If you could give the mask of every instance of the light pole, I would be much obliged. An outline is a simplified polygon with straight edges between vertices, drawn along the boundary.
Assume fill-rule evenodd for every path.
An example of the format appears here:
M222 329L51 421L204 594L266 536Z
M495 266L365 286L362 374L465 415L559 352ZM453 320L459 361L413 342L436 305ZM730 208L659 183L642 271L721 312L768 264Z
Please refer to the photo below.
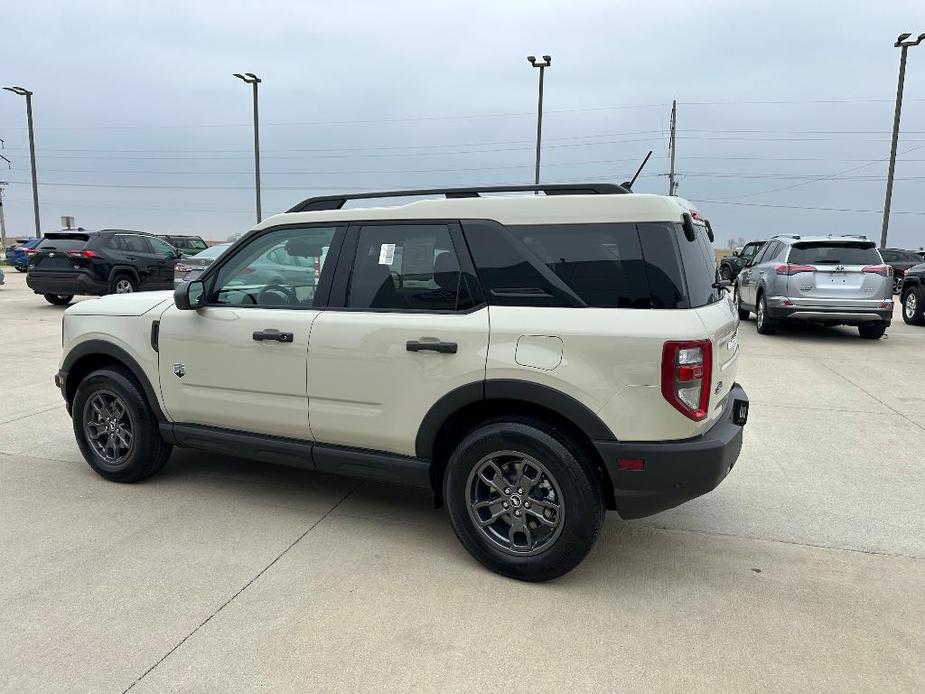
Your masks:
M253 86L253 117L254 139L255 180L256 200L256 209L257 223L262 220L261 204L260 166L259 145L259 126L258 103L258 85L262 80L252 73L248 72L246 73L233 73L234 76Z
M894 116L890 159L889 164L883 216L880 247L886 248L895 166L900 122L907 52L909 46L918 46L925 38L925 33L919 34L916 38L912 38L912 33L901 33L893 46L901 49L899 74Z
M533 67L539 68L538 106L537 109L537 130L536 145L535 168L535 184L539 186L540 177L541 142L542 130L543 97L544 83L544 73L546 68L550 66L551 62L551 56L545 54L539 62L535 56L528 56L527 59Z
M31 99L33 92L20 86L14 86L12 87L4 87L3 89L18 95L25 97L26 101L28 132L31 162L32 185L35 233L36 237L41 238L37 180L33 122L32 109L32 103Z

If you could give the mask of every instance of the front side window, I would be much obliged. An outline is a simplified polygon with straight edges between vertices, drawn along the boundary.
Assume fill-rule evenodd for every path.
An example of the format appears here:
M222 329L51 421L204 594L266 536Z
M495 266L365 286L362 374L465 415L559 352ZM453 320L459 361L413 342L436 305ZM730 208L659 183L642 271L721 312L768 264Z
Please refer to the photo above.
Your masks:
M316 289L336 227L281 229L262 235L238 251L230 261L221 267L212 284L208 303L216 305L307 308L315 305Z
M449 227L444 224L391 224L362 226L359 230L358 245L351 273L346 307L356 309L456 311L467 307L468 290L451 237Z
M148 240L153 247L155 253L170 257L171 257L176 255L176 249L172 246L161 239L153 238L149 238Z

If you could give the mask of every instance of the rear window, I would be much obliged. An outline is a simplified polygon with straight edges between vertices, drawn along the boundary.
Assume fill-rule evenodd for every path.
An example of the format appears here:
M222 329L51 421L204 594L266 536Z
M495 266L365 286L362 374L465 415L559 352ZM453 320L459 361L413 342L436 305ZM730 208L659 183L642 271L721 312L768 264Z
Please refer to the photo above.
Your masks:
M47 234L37 246L37 250L48 251L58 250L60 251L79 250L84 248L89 238L87 234Z
M793 245L788 259L789 263L813 265L817 264L852 265L876 265L882 262L873 242L861 243L827 242L805 242Z

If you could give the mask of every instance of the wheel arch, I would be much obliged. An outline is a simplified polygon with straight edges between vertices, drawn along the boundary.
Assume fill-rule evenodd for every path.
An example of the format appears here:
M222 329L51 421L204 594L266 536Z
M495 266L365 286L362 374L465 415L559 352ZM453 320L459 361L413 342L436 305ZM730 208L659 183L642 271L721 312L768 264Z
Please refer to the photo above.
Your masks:
M615 508L612 484L605 465L592 441L599 440L617 440L610 429L585 405L568 395L548 386L519 380L498 379L464 385L447 394L433 405L422 422L416 438L416 457L430 461L431 485L438 503L442 502L443 475L450 457L457 444L470 432L485 422L507 416L521 420L531 419L550 426L566 435L595 466L601 474L601 486L608 508Z
M108 282L111 284L113 280L117 275L124 274L129 275L133 280L137 287L140 283L140 276L137 269L130 265L116 265L111 268L108 278Z
M61 368L66 375L63 393L69 413L70 412L79 383L90 373L105 366L121 366L128 369L141 386L147 401L158 421L163 422L167 420L162 411L154 389L144 370L134 358L123 348L102 340L90 340L76 345L65 358Z

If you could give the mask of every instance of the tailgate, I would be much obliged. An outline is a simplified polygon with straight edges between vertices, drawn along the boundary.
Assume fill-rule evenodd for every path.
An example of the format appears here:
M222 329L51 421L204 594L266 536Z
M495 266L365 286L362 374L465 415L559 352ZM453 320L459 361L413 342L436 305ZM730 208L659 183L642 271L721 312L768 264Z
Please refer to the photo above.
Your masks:
M47 272L64 271L73 272L77 263L74 258L68 255L69 252L83 250L86 246L89 239L88 234L72 233L48 233L37 246L29 261L29 270Z
M695 310L703 323L713 347L712 379L710 384L711 392L709 415L706 421L711 422L721 415L728 394L734 385L738 367L739 349L737 332L739 321L729 294L727 292L725 297L721 300Z

